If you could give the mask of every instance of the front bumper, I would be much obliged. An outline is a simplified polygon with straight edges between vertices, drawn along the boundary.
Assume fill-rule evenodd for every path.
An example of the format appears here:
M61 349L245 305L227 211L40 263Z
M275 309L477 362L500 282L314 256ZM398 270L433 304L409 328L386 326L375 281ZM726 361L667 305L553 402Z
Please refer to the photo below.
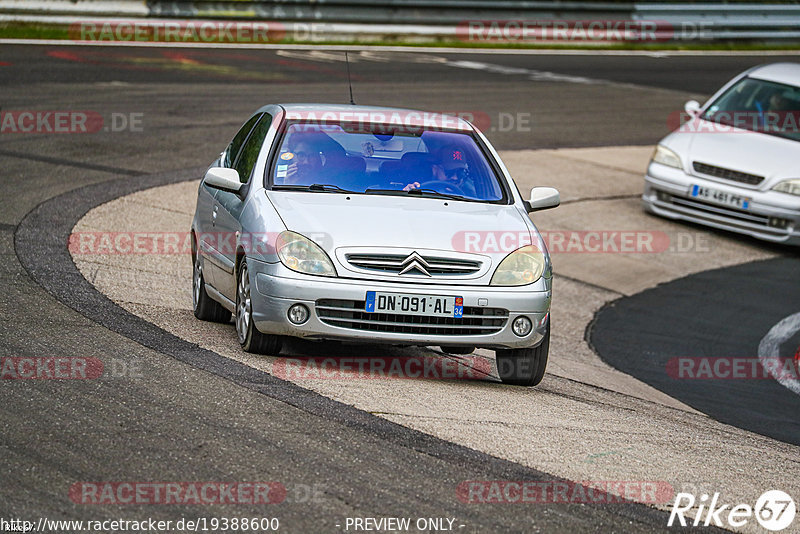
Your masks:
M551 293L549 280L546 291L531 291L530 287L500 288L478 286L432 285L413 283L392 283L342 278L330 278L298 274L289 270L279 263L265 263L248 258L248 268L251 278L251 297L254 323L257 329L264 333L314 339L333 339L363 342L414 345L472 346L499 349L537 346L543 339L549 319ZM395 315L384 321L359 323L359 327L342 326L342 320L330 318L338 313L326 311L334 307L353 306L352 311L343 314L365 316L358 304L364 302L367 290L464 297L465 319L486 313L485 319L468 319L475 323L498 325L484 328L473 327L478 333L450 325L413 323L411 317ZM288 309L298 303L306 305L310 312L308 320L299 327L288 321ZM513 320L522 315L528 317L534 325L531 333L523 337L516 336L511 328ZM446 330L448 333L431 333L437 330ZM499 310L508 311L504 315Z
M751 236L762 240L800 246L800 198L769 190L763 191L687 174L682 170L651 163L645 178L645 186L642 200L645 211L669 218L683 220ZM698 185L750 198L750 208L745 211L695 200L689 195L692 185Z

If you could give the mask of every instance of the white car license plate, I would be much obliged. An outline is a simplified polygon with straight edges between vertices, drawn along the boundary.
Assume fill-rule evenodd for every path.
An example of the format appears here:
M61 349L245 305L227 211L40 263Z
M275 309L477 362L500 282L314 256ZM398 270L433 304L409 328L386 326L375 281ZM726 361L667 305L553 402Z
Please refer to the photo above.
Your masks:
M697 185L692 185L690 192L691 197L696 198L718 204L733 207L739 209L745 210L749 209L750 202L749 198L721 191L715 189Z
M396 293L388 293L372 291L368 291L366 296L365 311L369 313L390 313L408 315L416 315L459 318L463 318L463 298L459 297Z

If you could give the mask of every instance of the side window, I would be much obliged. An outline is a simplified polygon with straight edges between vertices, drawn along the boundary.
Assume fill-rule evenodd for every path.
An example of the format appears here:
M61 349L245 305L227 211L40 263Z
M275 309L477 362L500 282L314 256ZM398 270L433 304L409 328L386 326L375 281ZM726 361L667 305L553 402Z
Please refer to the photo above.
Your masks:
M262 118L255 127L246 142L234 164L234 168L238 171L241 182L246 183L248 182L253 169L272 121L272 117L269 114L265 113Z
M241 148L250 132L258 119L263 115L257 114L248 120L237 133L225 151L225 155L223 163L225 167L230 168L237 157Z

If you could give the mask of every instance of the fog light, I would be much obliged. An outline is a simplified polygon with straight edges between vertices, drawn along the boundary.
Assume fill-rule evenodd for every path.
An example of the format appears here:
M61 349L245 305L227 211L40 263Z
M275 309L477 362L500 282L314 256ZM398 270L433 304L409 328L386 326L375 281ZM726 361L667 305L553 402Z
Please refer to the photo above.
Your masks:
M657 190L656 192L656 196L658 200L662 202L669 203L671 202L672 196L669 194L663 191Z
M532 322L528 318L524 316L520 316L513 321L512 325L512 329L515 334L520 337L527 336L531 332L532 328Z
M305 305L301 304L295 304L289 308L288 313L288 317L291 322L296 325L300 325L304 323L308 320L309 316L309 310Z
M771 227L782 229L785 229L788 225L790 221L787 219L776 217L769 217L768 225Z

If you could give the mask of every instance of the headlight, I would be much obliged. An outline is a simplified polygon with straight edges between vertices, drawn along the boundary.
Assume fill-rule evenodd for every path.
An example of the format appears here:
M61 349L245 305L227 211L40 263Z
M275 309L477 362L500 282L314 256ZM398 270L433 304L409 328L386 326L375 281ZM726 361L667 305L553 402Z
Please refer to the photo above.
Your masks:
M675 152L661 145L657 145L652 157L652 161L657 163L676 168L682 169L682 164L680 159Z
M280 260L287 268L301 273L324 276L336 276L336 272L332 262L322 248L310 239L292 231L284 231L277 237L276 248Z
M773 189L773 190L793 195L800 196L800 179L793 179L778 183Z
M532 245L528 245L513 252L504 258L496 270L491 280L490 285L502 286L517 286L529 284L535 282L542 276L545 264L544 255L540 250Z

